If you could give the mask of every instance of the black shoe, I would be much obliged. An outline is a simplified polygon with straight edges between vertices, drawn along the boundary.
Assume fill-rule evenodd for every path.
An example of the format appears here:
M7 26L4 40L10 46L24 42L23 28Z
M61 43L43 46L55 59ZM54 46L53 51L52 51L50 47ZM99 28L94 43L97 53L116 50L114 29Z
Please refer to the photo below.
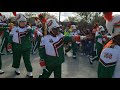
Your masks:
M42 74L40 74L38 78L44 78Z
M25 75L29 78L33 78L33 76Z
M11 54L13 54L13 52L8 52Z
M73 59L76 59L76 57L73 57Z
M3 72L1 72L0 75L5 73Z
M36 52L32 52L33 55L36 55Z
M93 62L89 57L89 63L92 64L93 64Z
M9 52L8 51L7 55L13 54Z
M2 55L6 55L5 54L1 52L0 54Z
M0 70L0 74L4 74L4 71Z
M74 54L72 58L75 59L76 59L76 56Z
M28 72L26 76L29 78L33 78L32 72Z
M16 76L17 75L20 75L20 73L15 71Z

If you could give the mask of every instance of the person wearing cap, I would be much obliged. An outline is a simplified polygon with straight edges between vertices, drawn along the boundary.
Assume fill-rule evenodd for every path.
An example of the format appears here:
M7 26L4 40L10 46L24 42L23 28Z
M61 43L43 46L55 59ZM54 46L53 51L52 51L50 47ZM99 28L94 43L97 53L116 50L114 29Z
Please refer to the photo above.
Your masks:
M72 31L70 34L70 36L75 36L79 35L77 31L77 29L75 25L71 25ZM78 43L74 42L72 43L72 47L71 47L73 51L73 56L72 56L75 60L76 58L76 48L77 50L76 46L77 48L77 44Z
M2 48L3 48L5 40L4 35L5 37L5 34L6 30L7 32L8 26L5 21L6 21L5 15L2 15L0 12L0 31L3 32L2 41L0 47L0 52ZM2 67L2 61L1 52L0 55L0 74L3 74L4 72L2 69L1 71ZM3 40L3 38L4 38L4 39Z
M120 78L120 34L116 35L112 38L113 43L112 41L112 44L110 46L102 50L99 61L98 72L98 78Z
M12 54L12 51L9 51L7 46L8 44L9 32L10 34L12 27L13 29L13 23L6 24L7 27L10 27L3 31L4 33L3 34L1 46L1 51L0 51L2 56L3 55L4 55L3 51L5 46L7 54Z
M36 19L35 18L35 23L38 30L42 33L43 33L42 28L42 24L40 20L38 19L40 18Z
M39 19L35 19L36 29L35 27L34 34L34 44L32 50L32 54L35 54L35 51L38 47L40 43L41 36L38 36L36 32L38 30L43 36L43 29L42 31L43 27L42 29L42 24L40 20Z
M90 56L89 60L90 64L93 64L93 61L98 60L99 60L100 55L104 45L103 40L102 32L105 31L103 26L99 26L99 30L96 31L95 40L96 44L95 42L96 55L96 56L92 58Z
M106 32L106 31L103 26L100 27L102 28L101 32L103 40L103 44L105 45L109 40L111 37L112 36L108 36Z
M31 25L31 27L33 31L33 34L32 32L30 36L31 44L31 54L33 54L33 50L35 43L35 38L34 33L37 27L36 28L35 23Z
M64 34L63 27L64 26L60 25L60 31L63 35Z
M26 17L22 14L17 14L16 17L17 23L18 21L18 26L15 26L10 33L9 43L13 44L12 45L13 55L13 62L12 67L16 69L15 70L16 75L20 75L20 69L19 71L21 57L23 56L23 58L27 72L27 77L31 78L33 77L32 72L33 71L30 60L30 53L31 45L30 38L30 34L34 32L32 31L31 27L27 26L27 22ZM39 32L38 33L39 35Z
M61 78L61 74L62 70L61 71L62 66L62 62L63 63L65 58L64 57L64 51L63 46L64 48L64 42L71 42L73 41L72 37L67 36L63 36L63 34L59 32L59 27L60 27L56 21L55 19L48 19L46 23L48 32L48 34L41 38L40 46L39 48L40 62L40 66L42 61L43 62L44 60L46 67L46 69L43 69L43 73L39 75L39 78L49 78L52 72L54 72L54 77L57 78Z
M119 37L120 31L120 15L114 15L113 17L112 12L103 12L104 19L106 20L106 27L108 31L108 33L110 33L113 38L114 38L114 36L118 35ZM107 77L105 76L100 76L102 75L101 72L102 74L101 70L103 69L104 71L104 68L102 68L107 66L102 65L104 66L102 66L101 62L102 64L102 60L99 60L98 73L98 77ZM114 39L111 39L110 39L107 44L103 47L102 51L106 49L107 48L111 47L114 42L115 42ZM110 70L111 67L109 66L115 66L113 65L109 65L109 63L107 67L106 70ZM107 61L106 59L106 62L109 62L109 60ZM119 53L120 53L120 49L119 52L116 52ZM115 52L112 53L116 54ZM119 39L118 42L120 39L120 37Z
M3 33L1 45L1 50L0 51L1 55L4 55L3 51L4 47L6 48L6 52L9 53L8 49L7 48L8 40L9 32L8 28L4 29L6 30L3 30ZM8 26L7 22L6 24L7 20L5 16L5 15L2 15L1 18L1 22L0 22L2 26L3 24L5 28L6 27L8 27Z
M69 36L70 32L69 31L69 27L66 27L65 31L64 29L64 34L65 36Z
M67 53L71 48L71 43L69 44L70 43L65 43L65 55L67 55ZM64 31L64 36L70 36L70 33L68 25Z

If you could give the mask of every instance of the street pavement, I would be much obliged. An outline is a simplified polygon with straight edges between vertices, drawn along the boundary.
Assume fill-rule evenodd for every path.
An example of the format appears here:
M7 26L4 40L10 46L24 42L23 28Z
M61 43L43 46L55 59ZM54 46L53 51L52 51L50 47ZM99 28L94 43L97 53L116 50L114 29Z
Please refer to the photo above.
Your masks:
M96 61L93 62L93 65L90 65L88 58L88 57L85 56L80 54L78 51L77 55L77 59L73 59L72 57L72 53L70 52L69 51L65 57L65 61L62 65L62 78L97 78L97 70L98 62ZM12 67L12 55L2 55L2 61L3 65L2 66L2 70L6 71L5 72L4 74L0 75L0 78L27 78L26 76L27 72L23 61L23 58L21 58L21 62L20 67L21 74L19 75L15 75L14 71L16 70L13 68ZM31 59L30 59L32 64L33 70L33 75L34 77L32 78L38 78L40 73L41 74L42 74L42 70L40 66L39 65L39 57L38 52L36 51L37 53L34 55L31 54ZM53 72L50 77L50 78L54 78Z

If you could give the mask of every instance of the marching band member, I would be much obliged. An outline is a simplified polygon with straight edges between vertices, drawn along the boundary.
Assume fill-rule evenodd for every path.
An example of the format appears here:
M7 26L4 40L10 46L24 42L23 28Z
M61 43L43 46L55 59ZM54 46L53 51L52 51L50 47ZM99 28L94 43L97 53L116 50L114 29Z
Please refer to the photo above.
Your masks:
M8 31L7 28L6 28L7 29L2 31L4 32L3 33L1 45L1 50L0 51L1 55L4 55L3 50L5 46L7 53L9 53L8 48L7 50L8 39L9 33L9 29ZM3 23L5 27L7 27L9 27L8 26L6 22L7 20L5 16L6 15L1 15L1 25Z
M4 14L3 16L0 12L0 30L3 34L3 38L5 36L4 33L5 32L7 31L8 27L8 25L6 23L6 18ZM1 52L0 55L0 74L3 74L4 72L5 71L1 70L2 66L1 56ZM0 52L2 50L5 40L5 39L6 38L2 39L2 42L0 48ZM7 50L7 47L6 48Z
M22 14L18 14L17 13L16 18L18 22L18 26L15 26L10 33L9 43L12 43L13 57L13 62L12 67L14 67L16 69L15 72L17 75L20 75L20 69L19 71L20 64L21 56L23 56L23 58L27 72L28 72L27 75L27 76L31 78L33 77L32 72L33 71L30 60L30 50L31 48L30 35L32 32L31 28L28 26L27 27L27 22L26 17ZM39 35L39 32L38 33Z
M8 26L6 23L7 27L10 27L5 29L7 30L2 31L5 32L3 34L1 46L1 55L4 55L3 50L5 46L7 53L8 54L12 54L12 50L11 52L10 49L6 46L8 46L8 42L9 34L11 31L13 27L13 23L9 23Z
M64 33L63 26L61 24L60 26L60 31L63 35Z
M99 26L99 30L96 31L95 40L96 44L95 45L96 52L96 56L92 58L89 58L90 64L93 64L93 61L98 60L99 60L100 55L103 48L103 44L104 46L103 41L102 32L106 29L102 28L104 27L102 26L103 27Z
M70 36L74 36L78 35L77 29L75 25L71 25L72 29L72 33L71 31ZM72 44L73 56L73 58L76 58L76 53L77 49L76 46L77 48L77 43L75 42L73 43Z
M112 38L112 42L111 46L104 48L102 52L101 53L99 61L98 72L98 78L120 78L120 34L117 35Z
M106 27L108 31L108 33L110 33L113 38L104 46L100 57L98 69L98 78L120 78L120 71L119 73L120 68L119 65L120 67L119 61L120 63L120 56L119 58L120 48L119 50L120 46L119 47L120 43L120 34L119 36L120 32L120 15L116 15L112 16L112 12L103 12L105 20L106 20Z
M64 57L64 52L63 48L64 42L71 42L73 41L72 37L67 36L63 36L63 34L59 32L59 27L58 23L54 20L56 19L48 19L46 23L47 23L47 29L49 33L43 37L42 37L39 49L40 60L40 65L44 66L43 65L43 62L41 65L41 61L42 62L44 61L45 63L44 64L46 65L46 69L44 69L42 75L39 76L39 78L49 78L52 72L54 72L54 77L57 78L61 78L61 73L62 63L63 63L65 58Z
M42 32L43 34L42 25L42 24L40 20L39 19L35 19L36 27L35 31L34 32L34 47L33 45L32 53L35 54L35 51L38 47L39 46L41 37L38 36L36 32L37 31L38 31L42 34L40 35L43 36Z

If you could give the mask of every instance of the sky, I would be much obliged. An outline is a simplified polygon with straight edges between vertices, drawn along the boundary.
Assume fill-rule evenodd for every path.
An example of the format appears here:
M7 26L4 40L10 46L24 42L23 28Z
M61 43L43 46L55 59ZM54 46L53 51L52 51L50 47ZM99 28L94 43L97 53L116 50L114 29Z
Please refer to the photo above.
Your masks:
M73 12L61 12L61 16L60 21L66 20L65 19L69 16L74 16ZM10 12L1 12L1 13L6 15L6 17L12 16L14 15ZM55 15L59 20L59 12L47 12L50 13L51 15ZM15 12L18 13L23 13L24 14L26 12ZM41 13L39 12L33 12L36 13Z
M74 12L61 12L61 16L60 21L64 21L67 17L72 16L76 16L72 13ZM5 15L7 16L5 17L13 16L12 12L0 12ZM53 15L55 15L59 20L59 12L47 12L49 13ZM120 14L120 12L113 12L113 15L118 14ZM24 14L26 12L15 12L18 13L23 13ZM33 12L36 13L41 13L39 12Z

